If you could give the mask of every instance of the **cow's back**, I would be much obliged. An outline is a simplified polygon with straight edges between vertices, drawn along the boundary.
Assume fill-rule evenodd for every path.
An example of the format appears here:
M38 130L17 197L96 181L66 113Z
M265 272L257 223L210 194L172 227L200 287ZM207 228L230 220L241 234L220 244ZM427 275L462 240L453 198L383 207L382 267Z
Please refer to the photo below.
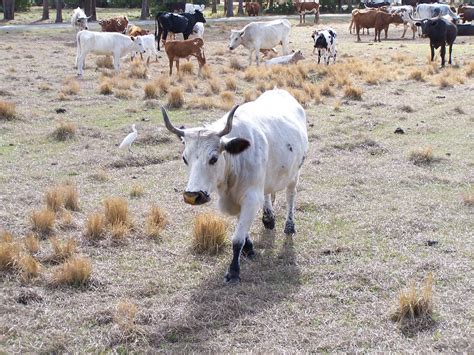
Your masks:
M280 42L288 37L290 32L291 26L287 20L273 20L275 21L261 22L254 22L247 25L244 31L245 33L246 40L249 40L252 44L258 41L262 45L261 48L266 49L270 49L279 44Z

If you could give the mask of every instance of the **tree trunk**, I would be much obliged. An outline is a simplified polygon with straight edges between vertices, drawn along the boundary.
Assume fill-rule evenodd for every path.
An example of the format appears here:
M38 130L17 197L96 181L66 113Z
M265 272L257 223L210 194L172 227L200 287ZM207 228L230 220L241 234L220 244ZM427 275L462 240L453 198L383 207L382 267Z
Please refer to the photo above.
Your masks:
M62 15L62 1L60 0L56 0L55 4L56 6L56 18L55 23L61 23L63 22Z
M271 10L274 6L274 0L270 0L269 3L269 7Z
M212 12L211 10L212 14L218 13L217 12L217 0L212 0Z
M4 20L14 20L14 15L15 1L13 0L3 0L3 6L4 16Z
M233 0L226 0L227 6L226 13L226 17L232 17L234 16L233 9Z
M342 0L338 0L338 13L341 13L342 11Z
M244 15L243 6L243 0L239 0L238 3L238 9L237 14L240 15Z
M42 20L48 20L49 18L49 5L48 0L43 0L43 9Z
M84 3L84 11L86 15L87 16L91 16L91 2L93 1L89 0L85 0Z
M147 12L148 4L148 0L142 0L141 8L141 12L140 19L142 20L146 20L148 16Z
M259 11L259 15L261 15L263 12L263 6L264 8L263 4L263 0L258 0L259 5L260 7Z
M93 21L97 21L96 6L96 0L91 0L91 13L90 17L91 16L90 20Z

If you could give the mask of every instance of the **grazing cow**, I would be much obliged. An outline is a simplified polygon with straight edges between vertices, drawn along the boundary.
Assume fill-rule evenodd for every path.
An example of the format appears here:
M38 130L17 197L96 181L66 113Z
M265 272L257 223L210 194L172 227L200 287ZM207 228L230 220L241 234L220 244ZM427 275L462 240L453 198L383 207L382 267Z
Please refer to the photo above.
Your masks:
M193 31L195 24L199 22L206 23L206 21L203 15L200 11L196 10L194 14L184 13L181 15L168 12L160 13L157 14L155 20L155 36L157 43L157 47L160 51L160 39L166 42L168 34L168 32L178 33L182 33L185 40L189 38Z
M229 49L233 50L242 44L246 48L249 50L249 66L252 62L252 55L255 50L257 67L259 64L259 54L261 49L272 49L281 43L283 50L283 55L289 54L289 34L291 29L291 25L286 19L263 22L253 22L248 24L241 30L232 30L230 38Z
M302 54L301 50L299 50L291 54L284 56L276 57L266 61L264 64L268 66L276 65L280 65L295 64L300 60L303 60L304 58L303 54Z
M147 64L149 64L150 59L154 54L155 58L155 61L158 61L158 52L156 48L156 43L155 38L153 34L147 34L149 35L140 36L143 46L145 52L148 56L147 60ZM134 57L139 53L138 51L134 51L136 52L133 52L131 58L133 62ZM140 52L142 59L143 59L143 56Z
M149 34L149 30L147 30L143 29L138 26L131 24L129 24L127 28L127 32L129 36L134 36L132 37L140 36L144 36Z
M77 35L78 32L82 30L88 30L88 20L91 16L87 17L85 14L83 10L79 7L74 10L72 15L71 18L71 24L75 30Z
M467 4L463 4L459 6L458 10L458 14L462 20L463 23L468 22L470 22L474 20L474 6L468 6Z
M167 41L164 46L167 55L169 59L170 71L170 75L172 75L173 62L176 62L177 71L179 72L179 58L189 58L191 55L197 58L199 65L199 74L200 74L202 66L204 66L206 62L203 47L204 43L201 38L196 38L180 41Z
M453 19L458 20L459 18L451 9L449 5L436 3L434 4L420 4L416 6L416 11L418 18L423 19L429 19L438 16L450 15Z
M200 5L196 4L186 3L185 6L184 12L187 13L194 14L196 10L203 12L205 8L205 6L204 4Z
M405 38L406 31L410 25L413 33L413 39L415 39L416 27L413 21L409 17L414 15L414 10L412 6L408 5L402 6L391 6L386 9L389 14L395 14L397 15L392 23L399 24L404 24L404 31L401 38Z
M233 257L224 279L226 283L235 283L240 281L240 255L254 258L253 244L249 233L251 225L259 210L263 207L263 216L262 221L266 229L274 229L275 223L271 195L286 188L287 214L284 233L291 236L295 231L294 215L297 184L301 167L308 151L308 141L305 110L287 91L277 89L267 91L254 101L235 107L219 120L208 126L188 129L178 129L171 124L166 110L161 108L166 127L184 141L183 161L188 166L189 178L183 196L186 203L193 205L203 204L210 201L212 192L217 191L219 209L225 213L237 216L238 222L232 237Z
M252 16L258 16L260 11L260 5L256 2L246 2L245 7L247 13L249 17Z
M128 26L128 20L126 16L120 16L112 18L103 20L102 20L98 22L101 27L103 33L104 32L116 32L120 33L125 34Z
M337 34L332 28L328 28L321 31L314 31L311 37L313 37L314 45L313 54L316 49L318 50L318 65L321 59L321 55L323 55L323 60L328 66L331 57L333 57L333 63L335 63L337 54L336 41Z
M200 22L198 22L194 25L193 30L193 34L200 38L203 38L204 30L204 24Z
M434 61L434 50L441 47L440 54L442 63L441 65L443 68L445 64L446 44L449 46L449 59L448 63L452 65L452 47L457 35L457 26L450 20L448 16L443 17L439 16L431 19L415 19L415 25L421 27L422 33L422 37L427 37L430 39L431 61Z
M120 58L126 56L127 54L136 52L145 53L143 42L141 37L129 37L125 35L117 33L111 33L93 32L85 30L77 33L77 48L76 65L79 77L83 75L83 70L86 57L88 53L92 53L102 55L113 55L114 69L118 72L120 69Z
M300 24L306 23L305 22L305 18L306 14L315 14L314 23L319 23L319 14L320 16L319 9L320 7L319 0L308 2L304 2L296 1L294 4L296 11L299 15L300 19Z
M374 30L375 28L375 36L374 41L377 42L377 37L379 42L381 42L380 36L383 29L385 33L385 39L387 39L388 29L388 28L391 23L401 23L403 22L401 18L396 13L390 14L383 11L377 11L375 19Z

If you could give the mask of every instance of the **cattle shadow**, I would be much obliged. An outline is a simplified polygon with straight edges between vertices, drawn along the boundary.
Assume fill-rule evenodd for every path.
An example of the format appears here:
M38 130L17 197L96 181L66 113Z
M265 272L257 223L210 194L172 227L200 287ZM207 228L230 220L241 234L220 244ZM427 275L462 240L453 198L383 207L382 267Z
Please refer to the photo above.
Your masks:
M238 325L242 322L253 323L251 317L257 315L267 309L271 308L287 299L300 288L300 272L296 261L293 237L284 235L283 243L276 243L277 236L273 232L262 231L259 236L254 242L257 258L253 261L242 259L241 272L242 283L235 285L224 285L223 278L226 269L220 269L201 282L190 297L183 316L163 326L151 335L150 345L156 348L162 348L175 350L208 351L207 342L218 329L231 329L233 325Z

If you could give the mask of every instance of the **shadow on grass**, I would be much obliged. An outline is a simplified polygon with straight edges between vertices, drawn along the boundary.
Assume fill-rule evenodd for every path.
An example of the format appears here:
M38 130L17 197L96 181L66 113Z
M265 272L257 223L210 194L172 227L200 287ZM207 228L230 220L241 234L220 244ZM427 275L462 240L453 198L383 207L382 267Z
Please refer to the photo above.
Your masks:
M254 243L258 256L255 261L243 260L241 270L242 283L231 286L223 284L223 276L226 270L220 270L214 273L202 282L189 298L185 314L178 320L159 329L151 336L150 343L154 347L177 350L209 351L207 341L212 337L214 332L220 329L230 329L234 326L238 327L253 321L244 318L256 315L266 309L272 308L276 304L283 302L300 288L300 272L297 265L294 251L293 238L287 236L279 249L275 242L275 234L263 231Z

